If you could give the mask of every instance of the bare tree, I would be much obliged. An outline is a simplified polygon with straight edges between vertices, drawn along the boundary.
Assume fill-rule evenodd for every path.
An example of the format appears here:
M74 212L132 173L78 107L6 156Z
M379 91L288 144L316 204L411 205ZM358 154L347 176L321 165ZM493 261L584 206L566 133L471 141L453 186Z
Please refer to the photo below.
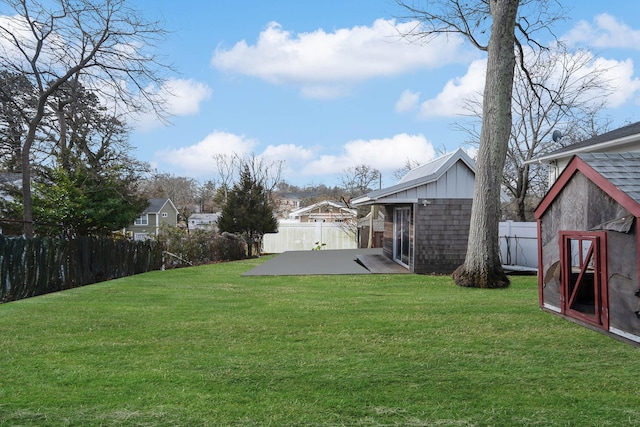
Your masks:
M282 181L282 174L283 160L268 162L263 158L253 153L242 155L235 153L233 154L218 154L214 155L215 164L220 184L218 187L222 197L221 203L226 205L228 197L228 192L239 177L247 167L253 179L262 186L270 198L275 190Z
M348 197L350 198L362 195L372 190L372 187L379 187L379 181L381 178L381 172L377 169L365 164L362 164L344 169L340 177L342 185L346 192Z
M527 74L520 68L516 67L512 106L513 122L503 177L503 188L513 201L516 220L525 221L529 219L527 214L535 200L542 197L547 187L547 171L538 165L526 163L543 153L555 150L577 137L590 134L593 128L600 130L608 125L606 120L599 116L611 91L610 83L605 77L606 69L593 64L593 55L586 51L568 52L562 45L553 50L531 51L525 58ZM456 126L470 135L470 143L477 146L479 135L474 124L460 123ZM481 103L470 99L466 106L474 117L482 117ZM555 130L561 131L566 138L552 139ZM534 200L529 202L531 196Z
M180 219L188 223L188 217L192 214L197 203L198 185L196 180L192 178L177 176L167 173L158 173L156 172L142 183L141 191L149 198L169 198L174 204L179 212Z
M216 192L216 188L215 184L212 180L208 180L198 184L197 193L197 202L199 207L199 211L203 213L210 213L214 212L215 206L214 201Z
M0 70L0 166L5 172L21 173L21 149L27 123L23 113L33 108L33 87L27 78L23 75Z
M4 7L0 7L0 12L13 17L4 19L0 25L0 69L13 73L26 76L35 89L36 101L33 110L24 111L28 125L21 149L24 235L32 236L31 153L41 123L45 116L57 114L50 109L48 103L52 96L65 84L76 82L114 104L129 111L153 110L162 117L163 108L158 96L157 88L161 86L160 70L167 69L154 53L155 46L163 37L165 32L158 22L144 20L139 12L128 6L126 0L55 0L47 3L25 0L3 0Z
M467 252L464 264L454 271L453 279L460 286L487 288L507 287L510 282L501 266L498 237L500 206L500 192L502 177L511 130L512 110L512 89L517 57L523 65L523 46L542 47L532 37L537 30L548 28L558 16L553 14L550 0L443 0L432 2L421 8L401 0L396 0L400 5L412 12L412 18L421 20L425 26L416 29L414 34L427 40L440 34L461 34L474 46L487 53L487 65L485 87L483 97L483 112L476 166L476 179ZM519 8L537 8L537 12L529 9L518 18Z
M228 193L232 186L235 179L235 175L237 168L237 155L219 154L214 155L214 160L216 169L219 179L218 189L222 197L221 204L226 204L228 199Z
M234 154L217 154L213 156L215 163L220 185L218 187L218 200L223 206L227 203L229 192L234 183L238 181L242 173L248 168L250 174L253 180L263 188L270 200L274 191L282 181L282 172L283 160L267 161L254 153L244 154L232 153Z
M285 161L279 160L268 162L263 158L253 153L251 153L239 159L239 165L248 165L254 179L263 186L269 197L271 198L272 194L282 179L282 168Z

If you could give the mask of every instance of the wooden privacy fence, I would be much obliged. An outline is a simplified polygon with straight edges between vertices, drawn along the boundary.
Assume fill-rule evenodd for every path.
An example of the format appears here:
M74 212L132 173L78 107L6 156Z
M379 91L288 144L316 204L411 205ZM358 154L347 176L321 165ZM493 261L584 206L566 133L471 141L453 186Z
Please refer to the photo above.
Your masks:
M158 269L162 268L162 246L154 241L135 241L119 238L78 237L70 239L46 237L26 238L0 236L0 302L7 302L86 285Z

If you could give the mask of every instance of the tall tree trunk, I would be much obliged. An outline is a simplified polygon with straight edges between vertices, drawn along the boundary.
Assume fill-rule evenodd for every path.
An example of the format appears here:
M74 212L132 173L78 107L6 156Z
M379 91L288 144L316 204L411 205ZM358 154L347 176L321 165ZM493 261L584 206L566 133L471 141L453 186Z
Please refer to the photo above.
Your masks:
M522 222L526 221L526 200L528 191L529 175L529 169L528 165L526 165L517 168L517 182L516 186L517 190L516 204L517 208L517 220Z
M477 155L475 184L468 244L465 262L453 274L454 281L461 286L484 288L494 288L507 287L510 281L501 267L498 234L500 211L500 192L503 172L512 124L511 105L515 63L514 32L519 0L489 0L492 19L491 34L487 50L488 54L483 106L483 114L479 150Z
M30 120L26 137L22 147L21 157L22 177L23 215L23 235L28 238L33 237L33 222L32 203L31 180L31 165L30 158L31 148L36 138L37 128L44 116L45 102L46 98L41 96L38 103L35 116Z
M67 127L65 117L64 104L60 102L57 109L56 113L59 124L60 129L59 146L59 162L61 167L66 170L70 170L70 152L69 147L67 143Z
M23 235L28 238L33 237L33 221L32 206L31 183L31 168L29 156L30 151L29 147L24 147L22 150L22 187L23 209Z

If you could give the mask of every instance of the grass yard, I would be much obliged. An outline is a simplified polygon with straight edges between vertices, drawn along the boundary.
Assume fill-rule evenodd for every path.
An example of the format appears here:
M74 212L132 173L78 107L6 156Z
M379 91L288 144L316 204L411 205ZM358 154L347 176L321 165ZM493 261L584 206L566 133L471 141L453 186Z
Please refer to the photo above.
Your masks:
M539 310L535 277L515 277L507 290L481 290L456 287L448 277L394 275L281 277L244 277L240 274L263 260L246 261L145 274L22 301L0 305L0 425L15 426L424 426L640 426L640 354L636 348Z

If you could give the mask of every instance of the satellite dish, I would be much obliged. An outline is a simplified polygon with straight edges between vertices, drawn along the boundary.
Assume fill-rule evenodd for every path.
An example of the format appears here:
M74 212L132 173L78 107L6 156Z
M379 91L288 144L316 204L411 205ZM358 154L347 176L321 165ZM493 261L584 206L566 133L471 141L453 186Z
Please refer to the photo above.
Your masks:
M561 131L557 130L554 130L552 134L552 139L554 142L558 142L563 136Z

